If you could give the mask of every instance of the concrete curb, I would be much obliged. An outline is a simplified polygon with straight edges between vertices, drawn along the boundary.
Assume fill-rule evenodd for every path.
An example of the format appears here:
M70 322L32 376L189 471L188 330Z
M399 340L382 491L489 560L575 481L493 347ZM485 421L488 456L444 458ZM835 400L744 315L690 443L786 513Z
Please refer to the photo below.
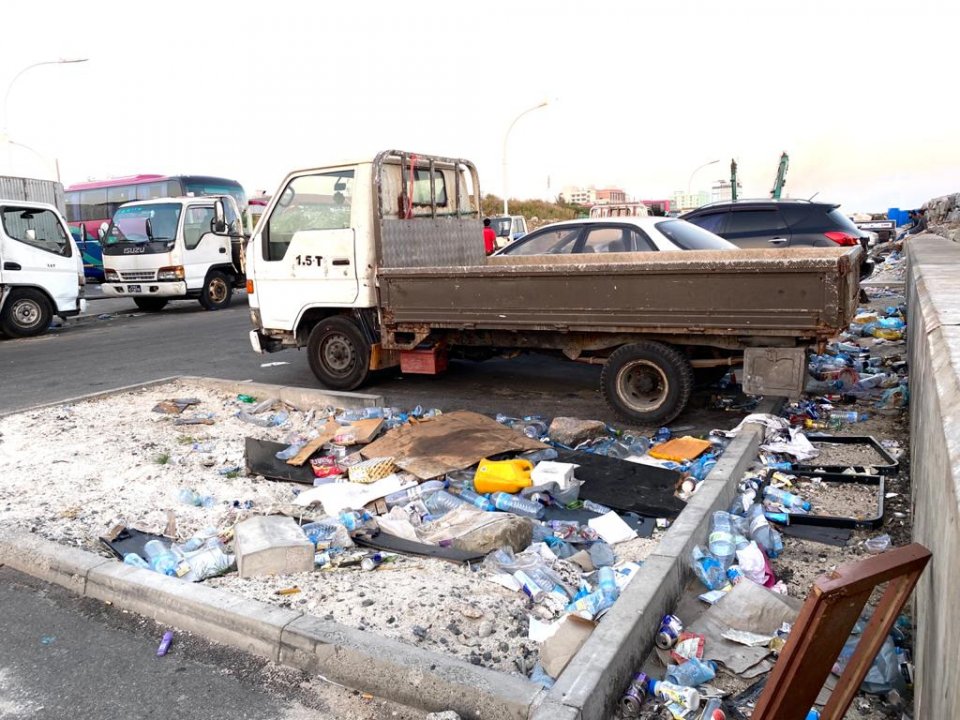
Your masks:
M29 533L8 531L0 535L0 562L21 572L64 587L84 597L93 598L262 657L374 693L381 697L433 711L453 709L464 717L525 720L543 692L538 684L368 633L216 589L171 578L39 538Z
M248 394L263 398L273 396L300 410L333 406L346 409L358 409L368 407L384 407L384 398L380 395L314 389L254 382L245 382L198 376L181 375L167 377L95 392L58 401L41 404L19 409L0 411L0 419L8 416L99 399L119 394L157 386L177 381L190 382L209 388L233 394Z
M557 680L542 704L532 716L533 720L605 720L613 715L618 698L653 646L656 633L663 615L673 610L689 577L688 556L694 545L704 543L712 512L727 508L735 493L737 484L748 467L754 461L763 436L763 426L746 425L731 444L672 526L668 529L654 553L649 556L634 579ZM767 399L759 405L755 413L773 413L780 401L776 399Z

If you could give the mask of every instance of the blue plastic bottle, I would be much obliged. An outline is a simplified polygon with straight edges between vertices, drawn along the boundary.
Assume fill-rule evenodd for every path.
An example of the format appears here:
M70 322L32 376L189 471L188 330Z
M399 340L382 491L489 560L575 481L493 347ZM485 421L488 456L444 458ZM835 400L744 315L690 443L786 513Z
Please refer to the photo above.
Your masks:
M459 491L459 497L463 500L468 502L480 509L486 511L491 511L495 510L495 506L487 496L475 492L466 488L464 488Z
M612 603L618 599L620 592L616 582L616 574L612 567L601 567L597 572L599 590L606 600Z
M491 499L496 509L535 519L541 519L544 513L544 507L538 502L530 500L503 492L496 492L491 495Z
M809 511L812 508L810 502L802 500L799 496L782 489L768 486L764 490L764 497L773 502L779 503L786 508L800 508L805 511Z
M124 564L142 569L151 570L150 566L138 553L126 553L123 559Z

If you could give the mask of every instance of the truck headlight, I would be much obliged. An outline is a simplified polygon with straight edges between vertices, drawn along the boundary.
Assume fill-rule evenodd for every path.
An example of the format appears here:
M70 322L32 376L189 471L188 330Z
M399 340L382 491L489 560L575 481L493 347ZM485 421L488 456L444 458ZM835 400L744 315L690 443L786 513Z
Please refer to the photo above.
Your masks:
M104 273L106 283L107 282L119 282L120 278L119 274L115 269L105 268Z
M162 267L158 270L157 279L159 281L176 281L183 280L185 275L183 266L170 266L168 267Z

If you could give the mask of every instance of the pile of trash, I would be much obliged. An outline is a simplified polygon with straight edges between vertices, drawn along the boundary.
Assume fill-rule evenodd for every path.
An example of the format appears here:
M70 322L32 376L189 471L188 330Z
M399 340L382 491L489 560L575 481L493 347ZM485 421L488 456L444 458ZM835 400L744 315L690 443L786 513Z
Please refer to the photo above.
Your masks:
M489 581L525 600L527 638L538 646L521 671L548 688L637 573L643 561L629 544L669 525L714 466L730 440L720 432L703 439L675 434L662 427L651 437L626 434L601 422L567 418L485 416L468 412L370 407L353 410L313 409L294 427L297 411L274 399L238 395L234 400L233 421L281 434L282 443L247 437L244 467L228 463L216 468L221 476L251 475L292 488L288 507L259 507L251 502L236 501L237 522L229 527L205 528L184 541L118 526L104 541L124 563L188 581L200 581L235 573L241 578L290 577L290 584L273 592L280 599L299 595L310 578L303 573L384 572L405 557L433 558L464 564L477 579ZM153 407L155 412L171 416L176 426L217 422L216 413L204 412L198 398L171 398ZM186 486L176 493L181 505L204 509L220 505L214 497ZM638 485L624 493L623 474L632 468ZM202 458L214 448L200 440L189 449ZM414 640L424 639L426 629L413 626Z

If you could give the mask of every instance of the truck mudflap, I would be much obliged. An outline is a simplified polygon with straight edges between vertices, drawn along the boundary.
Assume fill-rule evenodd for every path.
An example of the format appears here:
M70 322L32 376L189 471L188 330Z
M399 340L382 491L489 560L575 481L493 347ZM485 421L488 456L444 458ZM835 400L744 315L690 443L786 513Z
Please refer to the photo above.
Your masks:
M277 352L285 348L279 339L267 336L256 330L249 331L249 341L254 352L261 354Z

